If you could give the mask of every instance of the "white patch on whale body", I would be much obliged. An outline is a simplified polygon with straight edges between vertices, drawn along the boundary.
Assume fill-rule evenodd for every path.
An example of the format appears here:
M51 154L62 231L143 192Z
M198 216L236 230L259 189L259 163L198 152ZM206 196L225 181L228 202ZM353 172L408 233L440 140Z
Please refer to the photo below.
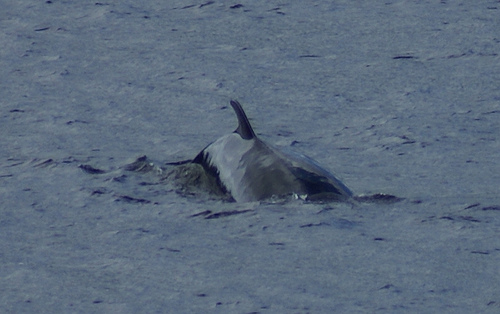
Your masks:
M224 186L227 191L231 194L236 201L240 202L246 199L243 194L244 187L244 183L243 179L245 174L246 169L241 164L241 156L245 154L253 148L255 142L248 140L242 140L240 136L235 133L231 133L220 138L210 145L204 150L204 154L206 157L206 161L210 167L217 169L220 181Z

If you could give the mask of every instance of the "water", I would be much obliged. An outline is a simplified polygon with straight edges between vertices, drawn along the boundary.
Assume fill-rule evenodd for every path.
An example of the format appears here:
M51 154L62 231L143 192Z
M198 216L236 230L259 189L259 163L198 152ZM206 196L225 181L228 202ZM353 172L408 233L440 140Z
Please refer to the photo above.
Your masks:
M1 15L0 102L0 187L1 277L0 294L2 312L239 312L461 312L498 312L500 287L499 148L500 81L498 4L491 0L459 4L398 1L387 3L342 1L286 4L266 1L231 3L142 2L70 2L26 0L4 3ZM236 129L236 120L228 102L234 98L242 103L258 136L270 143L293 148L310 156L340 177L357 194L389 193L406 199L394 204L360 203L310 203L299 201L236 204L178 188L156 172L128 172L124 167L145 154L156 165L192 158L211 141ZM103 169L105 173L88 174L80 165Z

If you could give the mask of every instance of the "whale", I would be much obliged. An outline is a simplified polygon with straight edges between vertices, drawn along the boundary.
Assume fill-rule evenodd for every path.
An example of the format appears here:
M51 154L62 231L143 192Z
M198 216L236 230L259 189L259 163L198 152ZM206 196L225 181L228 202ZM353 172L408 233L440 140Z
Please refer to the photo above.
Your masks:
M287 149L281 149L265 142L257 137L240 103L234 99L229 102L236 114L238 125L235 131L219 138L205 147L191 162L200 164L208 175L213 177L221 189L239 203L261 201L275 197L293 196L306 200L322 200L345 201L351 198L353 194L349 188L345 185L330 172L321 166L313 159L300 153Z

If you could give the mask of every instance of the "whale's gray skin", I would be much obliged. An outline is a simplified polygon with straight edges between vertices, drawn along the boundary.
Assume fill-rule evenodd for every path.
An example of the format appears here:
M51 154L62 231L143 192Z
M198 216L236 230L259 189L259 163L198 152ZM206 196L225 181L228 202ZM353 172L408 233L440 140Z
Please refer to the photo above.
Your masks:
M310 158L301 154L280 150L260 140L255 134L239 102L231 100L230 104L234 109L238 119L238 127L233 133L223 136L203 149L192 162L202 165L206 172L215 177L217 182L223 190L231 194L232 198L238 202L247 202L264 200L274 196L296 195L302 198L313 199L325 199L339 201L343 201L352 197L352 192L340 181Z

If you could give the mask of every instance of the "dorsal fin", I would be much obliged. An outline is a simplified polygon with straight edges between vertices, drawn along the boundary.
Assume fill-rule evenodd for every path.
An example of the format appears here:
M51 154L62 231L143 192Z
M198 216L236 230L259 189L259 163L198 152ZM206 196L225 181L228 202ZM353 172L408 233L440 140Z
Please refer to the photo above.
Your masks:
M238 120L238 126L235 132L239 134L243 139L248 140L255 138L256 136L250 124L248 119L239 102L231 99L230 103L234 110L237 116Z

